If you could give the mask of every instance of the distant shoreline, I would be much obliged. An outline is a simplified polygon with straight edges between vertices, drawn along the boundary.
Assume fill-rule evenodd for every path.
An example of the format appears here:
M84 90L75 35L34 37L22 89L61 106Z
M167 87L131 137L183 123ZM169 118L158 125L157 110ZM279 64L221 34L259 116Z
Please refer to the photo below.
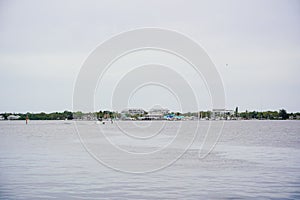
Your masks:
M300 112L293 113L289 113L282 109L278 111L252 111L238 112L238 108L234 111L228 111L224 109L221 113L220 109L211 111L187 112L188 113L170 112L162 114L155 114L159 117L155 118L147 118L147 113L143 114L125 114L121 112L113 111L108 111L108 110L96 112L84 113L79 111L77 112L66 111L62 112L55 112L47 113L43 112L37 113L14 113L10 112L0 113L0 120L26 120L27 117L30 120L79 120L92 121L113 120L136 121L159 120L179 121L204 120L300 120Z

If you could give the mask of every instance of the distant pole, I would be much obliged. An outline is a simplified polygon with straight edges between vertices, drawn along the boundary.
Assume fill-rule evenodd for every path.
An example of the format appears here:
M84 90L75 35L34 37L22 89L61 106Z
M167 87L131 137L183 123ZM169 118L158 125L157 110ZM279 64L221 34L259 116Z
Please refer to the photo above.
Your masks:
M26 117L26 124L28 124L28 119L29 119L27 115Z

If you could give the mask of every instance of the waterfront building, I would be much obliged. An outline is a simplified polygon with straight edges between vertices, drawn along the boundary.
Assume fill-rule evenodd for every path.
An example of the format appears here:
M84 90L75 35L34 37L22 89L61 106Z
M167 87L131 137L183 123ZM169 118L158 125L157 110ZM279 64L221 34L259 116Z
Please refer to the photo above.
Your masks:
M6 118L9 120L16 120L20 118L20 116L18 115L10 115Z
M215 120L222 119L228 119L232 116L234 115L234 111L233 110L219 109L213 109L211 113L211 119Z
M145 110L144 110L140 108L128 108L123 110L122 110L121 114L126 115L144 115L146 113Z
M169 109L161 108L152 108L151 110L150 108L149 114L160 114L165 115L169 113Z
M169 109L159 108L152 108L146 116L145 118L149 120L160 120L165 118L163 117L169 113Z

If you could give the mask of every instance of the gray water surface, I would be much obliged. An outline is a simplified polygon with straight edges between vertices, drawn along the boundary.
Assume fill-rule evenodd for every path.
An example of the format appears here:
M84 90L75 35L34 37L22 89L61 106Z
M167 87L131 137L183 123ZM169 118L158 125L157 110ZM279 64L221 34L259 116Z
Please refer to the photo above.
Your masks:
M101 164L89 155L83 147L71 121L32 121L27 125L22 121L0 121L0 199L175 199L280 199L300 199L300 121L226 121L219 141L212 152L204 159L198 159L199 144L195 144L178 160L172 165L156 172L143 174L132 174L116 171ZM115 124L106 123L102 129L114 136L118 130ZM145 149L160 147L166 137L152 145L148 145ZM122 146L134 147L134 144L129 144L126 139L119 140ZM170 132L177 122L167 122L167 127ZM133 122L119 122L126 126L131 127ZM201 121L201 126L206 127L209 122ZM159 160L151 160L148 162L159 162ZM198 123L192 121L182 123Z

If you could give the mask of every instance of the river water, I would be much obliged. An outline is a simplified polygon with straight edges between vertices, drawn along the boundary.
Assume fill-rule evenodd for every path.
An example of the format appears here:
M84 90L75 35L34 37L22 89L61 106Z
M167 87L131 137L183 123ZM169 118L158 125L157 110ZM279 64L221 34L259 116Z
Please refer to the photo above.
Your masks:
M192 145L176 162L162 169L149 173L133 174L115 170L106 166L90 155L82 144L72 121L31 121L26 126L24 121L0 121L0 199L154 199L275 199L300 199L300 121L226 121L221 135L213 151L203 159L199 159L198 154L200 146L196 144ZM119 130L116 123L97 124L92 122L97 126L101 126L107 137L116 138L124 148L128 146L128 150L136 148L135 144L116 136ZM139 144L141 148L149 149L161 146L168 136L168 131L172 132L179 122L166 122L167 126L161 133L165 131L167 136L159 138L154 143L146 144ZM152 158L147 161L141 160L141 166L156 163L161 163L168 158L164 155L156 159ZM133 122L119 122L124 127L135 127ZM97 139L91 139L100 150L106 148L100 144ZM201 120L200 125L206 127L210 122ZM147 127L147 122L138 122L138 125ZM152 122L152 127L160 126L159 122ZM187 121L182 123L192 124L197 122ZM113 158L118 160L118 156Z

